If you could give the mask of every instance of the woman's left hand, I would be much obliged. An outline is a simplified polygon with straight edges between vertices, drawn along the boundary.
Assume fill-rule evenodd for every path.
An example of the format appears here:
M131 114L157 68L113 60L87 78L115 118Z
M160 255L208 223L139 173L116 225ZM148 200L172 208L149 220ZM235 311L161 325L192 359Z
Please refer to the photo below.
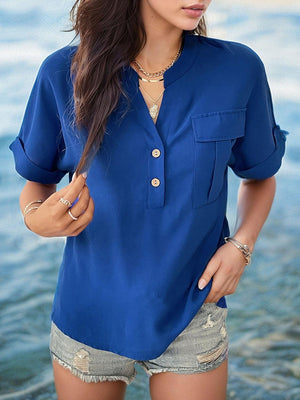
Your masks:
M209 261L203 273L198 282L199 288L203 289L208 283L213 276L211 289L205 301L206 302L216 302L223 296L233 294L235 291L246 265L246 261L242 253L234 246L230 243L226 243L220 247Z

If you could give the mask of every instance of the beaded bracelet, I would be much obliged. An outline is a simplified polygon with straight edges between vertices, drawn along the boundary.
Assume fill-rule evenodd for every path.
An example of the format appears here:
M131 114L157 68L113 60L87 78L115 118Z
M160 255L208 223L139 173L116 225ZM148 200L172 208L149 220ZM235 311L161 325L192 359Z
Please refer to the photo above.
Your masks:
M246 265L249 265L251 261L251 259L252 253L247 245L243 244L234 238L232 237L225 237L224 240L226 243L229 242L239 249L245 258L246 262Z

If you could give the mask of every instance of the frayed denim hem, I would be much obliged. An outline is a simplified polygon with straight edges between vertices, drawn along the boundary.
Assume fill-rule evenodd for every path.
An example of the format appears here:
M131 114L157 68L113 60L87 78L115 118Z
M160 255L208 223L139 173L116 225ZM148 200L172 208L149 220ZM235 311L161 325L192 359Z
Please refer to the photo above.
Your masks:
M83 382L88 383L95 383L109 381L120 381L118 380L124 381L128 386L133 381L136 375L136 370L133 376L129 378L125 376L112 376L114 375L104 376L90 375L82 372L66 363L59 358L54 353L50 352L51 357L53 361L56 361L60 365L71 372L72 374L73 375L81 379Z
M169 367L167 368L157 368L149 369L143 365L140 364L141 367L146 373L149 378L154 375L157 374L167 372L172 372L177 374L192 375L190 374L204 373L214 369L218 367L229 358L225 358L213 365L208 366L205 368L196 369L179 367L181 368L172 367L174 368Z
M228 359L229 354L228 353L228 343L227 341L221 345L220 350L221 354L219 354L217 358L212 360L207 360L207 362L202 362L198 364L198 368L182 367L170 367L152 368L147 365L142 361L139 361L138 363L146 373L150 377L155 374L167 372L171 372L179 374L191 374L202 373L207 372L216 368L220 366L224 362Z

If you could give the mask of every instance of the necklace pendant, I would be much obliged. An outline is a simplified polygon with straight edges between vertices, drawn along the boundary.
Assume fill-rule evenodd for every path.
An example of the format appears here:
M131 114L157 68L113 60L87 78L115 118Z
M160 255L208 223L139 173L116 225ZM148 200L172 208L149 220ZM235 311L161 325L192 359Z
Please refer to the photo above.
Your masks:
M151 119L155 119L157 116L159 108L157 104L153 104L150 108L149 110L150 114L150 116L153 118Z

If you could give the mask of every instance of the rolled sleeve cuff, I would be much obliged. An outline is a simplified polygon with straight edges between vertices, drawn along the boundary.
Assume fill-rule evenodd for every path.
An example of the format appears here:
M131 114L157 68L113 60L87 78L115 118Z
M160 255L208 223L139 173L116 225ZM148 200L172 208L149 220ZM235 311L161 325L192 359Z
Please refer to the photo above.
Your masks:
M59 182L66 173L68 171L54 170L52 171L42 168L31 161L26 154L22 142L18 136L11 144L9 147L13 153L15 161L15 168L18 173L23 177L28 180L40 183L47 184L55 184Z
M290 133L281 129L279 125L275 125L274 133L275 143L275 149L271 155L266 159L262 162L250 168L243 170L239 170L235 168L232 168L235 174L240 177L246 179L254 179L261 180L266 179L276 174L281 166L283 156L285 152L285 148L286 136Z

